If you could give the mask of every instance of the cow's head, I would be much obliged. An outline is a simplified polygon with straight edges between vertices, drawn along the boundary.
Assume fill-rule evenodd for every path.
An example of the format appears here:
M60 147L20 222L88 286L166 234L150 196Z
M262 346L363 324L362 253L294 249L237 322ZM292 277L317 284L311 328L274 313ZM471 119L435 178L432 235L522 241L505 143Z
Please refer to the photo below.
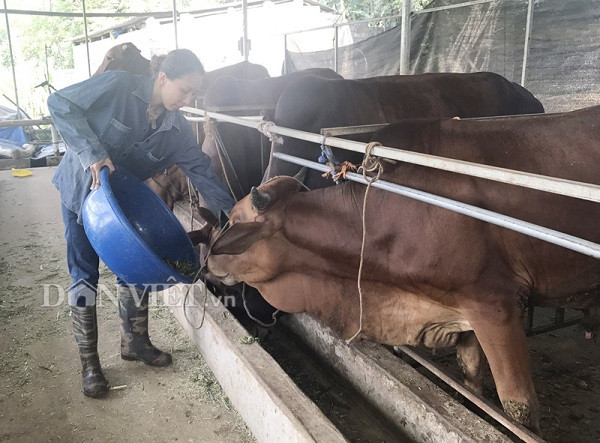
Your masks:
M109 70L115 70L131 72L131 73L148 77L152 75L150 68L150 61L141 55L141 51L132 43L123 43L110 48L106 53L102 63L94 74L94 76Z
M252 284L268 280L277 274L287 252L286 241L281 230L285 217L285 209L291 197L299 190L301 183L296 177L277 177L253 189L250 194L238 202L232 210L228 226L213 234L212 243L208 259L208 269L225 283L231 285L241 281Z

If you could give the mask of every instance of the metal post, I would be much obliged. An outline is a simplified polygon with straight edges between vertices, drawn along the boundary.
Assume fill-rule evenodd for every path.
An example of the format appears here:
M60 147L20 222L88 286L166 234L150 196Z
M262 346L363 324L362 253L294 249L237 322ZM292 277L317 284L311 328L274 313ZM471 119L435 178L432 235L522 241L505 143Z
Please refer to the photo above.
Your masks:
M287 38L288 38L287 34L284 34L284 59L283 74L287 74L289 70L288 65L288 59L287 42Z
M48 83L48 91L51 92L50 85L51 81L50 83L49 65L48 60L48 46L49 45L45 44L45 56L46 76L46 80Z
M339 35L339 31L338 33L339 27L336 25L334 25L334 70L337 74L338 73L339 67L339 62L338 55L339 57L338 51L339 45L338 41Z
M7 34L11 64L13 80L13 84L15 96L15 102L17 110L17 119L19 119L21 115L21 111L20 110L18 94L16 76L15 66L13 53L12 48L12 43L10 29L9 25L8 12L6 12L7 7L6 0L4 0L4 4L6 25Z
M533 4L534 0L529 0L528 5L527 19L526 26L524 46L523 61L522 68L521 81L520 83L524 88L525 84L526 70L529 51L531 31L532 18L533 14Z
M82 0L82 8L83 12L84 28L85 36L86 48L87 56L88 74L91 78L91 64L90 59L89 40L88 36L87 19L85 1L86 0Z
M51 134L53 147L55 156L58 157L60 156L59 145L58 147L59 142L58 133L54 124L50 124L51 130Z
M411 0L404 0L402 8L401 35L400 54L400 74L404 75L409 73L410 55L410 36L411 26L410 22L411 18Z
M173 0L173 21L174 31L175 45L175 49L179 49L178 42L178 38L177 17L178 17L177 10L177 0Z
M248 61L249 50L248 39L248 29L247 6L247 0L242 0L242 25L243 29L242 46L242 50L244 58L244 61Z

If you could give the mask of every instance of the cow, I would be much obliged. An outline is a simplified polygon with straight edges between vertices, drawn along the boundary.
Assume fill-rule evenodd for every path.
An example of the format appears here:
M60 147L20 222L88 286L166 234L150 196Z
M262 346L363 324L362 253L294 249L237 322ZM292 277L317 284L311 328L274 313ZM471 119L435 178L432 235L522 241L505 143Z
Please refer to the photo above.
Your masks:
M314 77L303 77L284 91L277 105L274 122L280 126L316 133L323 128L396 122L406 118L435 117L479 117L500 115L539 113L544 112L543 106L529 91L497 74L486 72L464 74L445 73L375 77L359 80L331 80ZM319 145L288 137L283 137L283 145L273 145L273 152L281 152L315 161L322 154ZM271 156L266 178L282 175L294 175L301 168ZM333 182L312 171L307 177L307 186L311 188L330 186ZM333 149L334 155L340 160L346 160L352 163L360 161L360 155ZM372 134L345 138L366 142Z
M225 77L229 77L241 79L254 80L270 77L270 76L267 70L264 66L246 61L244 61L231 65L230 65L211 71L206 72L199 95L204 96L207 90L219 79Z
M233 195L238 199L248 194L252 186L260 184L269 160L271 144L267 138L254 129L231 123L222 122L217 125L218 135L222 143L223 152L219 152L214 133L206 136L202 148L210 157L217 173L225 183L229 183ZM288 85L305 76L318 76L323 78L338 79L343 78L331 69L321 68L312 68L280 76L253 80L224 77L216 81L207 91L204 98L205 109L231 113L234 108L241 108L235 114L254 115L261 113L266 120L271 121L274 116L274 111L280 96Z
M361 315L357 283L362 234L362 207L366 186L352 182L300 193L298 181L291 177L278 177L262 183L232 209L229 229L214 232L207 268L227 285L243 281L257 288L270 304L288 312L308 312L347 338L356 333L362 318L360 337L390 345L424 345L432 348L456 346L468 381L480 392L483 355L487 357L502 405L509 417L539 432L539 405L532 379L524 326L524 309L529 306L551 306L581 309L589 313L598 312L600 297L600 268L596 259L507 229L402 196L370 188L365 213L366 236L361 286L363 307ZM387 126L372 138L385 146L600 185L600 106L566 113L475 119L411 119ZM402 162L385 166L382 179L470 204L599 243L600 204Z
M152 76L150 65L150 61L141 55L141 51L133 43L127 42L112 47L106 53L101 64L93 75L97 75L106 71L111 70L127 71L137 75L147 76L148 77Z

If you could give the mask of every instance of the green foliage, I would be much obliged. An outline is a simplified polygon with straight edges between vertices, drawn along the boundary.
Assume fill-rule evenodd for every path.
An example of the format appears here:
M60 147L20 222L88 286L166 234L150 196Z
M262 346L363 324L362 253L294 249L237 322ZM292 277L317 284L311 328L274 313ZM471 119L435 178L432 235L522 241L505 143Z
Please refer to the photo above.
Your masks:
M10 54L6 29L0 29L0 65L3 67L10 67Z
M337 10L348 20L358 20L388 16L401 14L401 9L403 4L403 0L322 0L321 3ZM412 0L412 6L413 10L419 10L423 8L433 0Z

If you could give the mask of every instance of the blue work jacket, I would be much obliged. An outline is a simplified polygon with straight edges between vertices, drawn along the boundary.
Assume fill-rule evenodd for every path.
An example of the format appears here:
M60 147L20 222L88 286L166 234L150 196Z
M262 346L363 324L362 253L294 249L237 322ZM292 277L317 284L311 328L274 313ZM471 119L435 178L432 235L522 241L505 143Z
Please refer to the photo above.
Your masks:
M175 163L179 166L198 190L211 210L218 216L220 209L229 213L235 202L214 172L209 158L200 148L190 125L179 111L165 111L160 126L154 131L150 131L147 112L152 97L153 79L118 71L108 71L53 93L48 97L48 107L53 121L66 143L68 148L53 177L53 182L59 191L63 205L78 215L78 222L81 223L81 208L90 189L92 178L89 166L107 157L117 166L122 166L144 181Z

